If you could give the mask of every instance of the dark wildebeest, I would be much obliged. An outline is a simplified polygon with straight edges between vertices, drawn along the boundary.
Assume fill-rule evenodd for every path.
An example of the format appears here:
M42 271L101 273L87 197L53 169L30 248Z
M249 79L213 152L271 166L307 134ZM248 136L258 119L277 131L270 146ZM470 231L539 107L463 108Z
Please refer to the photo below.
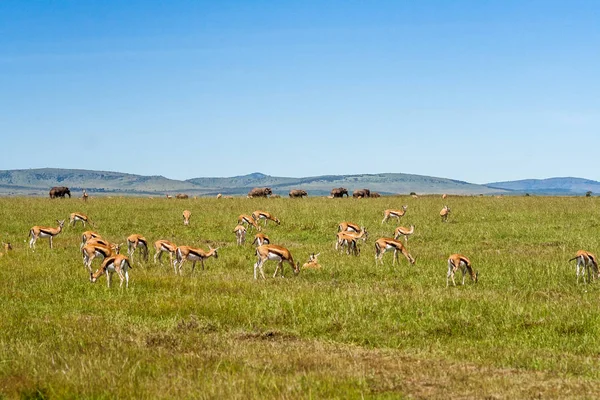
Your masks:
M180 194L182 193L175 195L176 199L187 199L190 197L186 194Z
M344 195L348 196L348 190L345 188L341 187L339 188L335 188L331 190L331 196L335 198L339 197L343 197Z
M70 188L62 186L64 187L52 187L49 193L50 198L55 198L59 197L64 198L66 194L67 195L71 198L71 194L69 189Z
M303 196L307 196L307 192L303 190L296 189L289 191L289 197L292 198L302 198Z
M377 192L371 192L370 197L373 198L378 198L382 196Z
M368 189L358 189L353 192L353 197L356 198L361 198L370 197L371 195L370 190Z
M255 197L267 197L273 194L271 188L266 187L264 188L254 188L248 192L248 197L252 198Z

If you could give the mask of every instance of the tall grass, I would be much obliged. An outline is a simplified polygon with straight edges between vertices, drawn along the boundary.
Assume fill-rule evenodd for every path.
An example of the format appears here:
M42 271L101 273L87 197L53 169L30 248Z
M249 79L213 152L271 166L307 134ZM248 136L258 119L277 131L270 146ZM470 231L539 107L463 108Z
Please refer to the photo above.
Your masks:
M8 397L252 398L257 397L290 398L345 398L397 396L435 397L500 395L591 396L598 395L600 314L598 283L576 285L574 263L566 262L581 248L600 253L600 200L593 198L529 197L451 197L445 200L437 197L387 197L376 199L195 199L94 198L90 201L13 198L0 198L0 239L12 241L14 250L0 259L0 390ZM123 243L130 233L141 233L150 240L169 239L180 245L219 247L219 259L208 258L205 271L185 266L183 276L175 276L172 266L151 263L134 262L129 289L119 289L116 274L109 289L104 278L92 285L78 250L83 226L67 227L55 238L53 251L42 238L33 253L24 241L32 225L56 226L55 220L77 211L90 215L95 230L111 241ZM288 247L298 262L304 263L311 252L320 252L321 270L304 270L296 277L286 265L286 279L272 278L275 263L266 263L267 281L253 281L254 251L250 243L237 247L233 230L239 214L264 209L281 219L281 226L270 223L265 230L273 242ZM397 224L393 219L382 226L383 209L409 205L400 224L417 226L406 247L418 261L411 267L402 256L393 268L390 254L384 254L385 266L375 266L373 242L378 237L391 236ZM370 237L358 258L334 251L336 227L344 219L368 227ZM481 275L477 285L467 277L466 286L446 287L447 256L455 251L467 255ZM453 209L447 223L440 222L439 211L446 202ZM185 208L192 212L190 227L183 226L181 214Z

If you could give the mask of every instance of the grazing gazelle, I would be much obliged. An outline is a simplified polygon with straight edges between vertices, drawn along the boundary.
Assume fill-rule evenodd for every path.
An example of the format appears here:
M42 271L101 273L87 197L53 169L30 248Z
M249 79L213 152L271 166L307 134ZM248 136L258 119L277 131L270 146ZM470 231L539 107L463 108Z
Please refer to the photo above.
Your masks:
M257 231L261 231L261 228L253 217L249 215L243 214L241 214L238 218L238 224L248 224L249 228L251 226L255 228Z
M354 223L346 221L345 221L338 223L338 232L342 232L347 231L359 233L361 231L362 227Z
M93 231L85 231L82 235L82 240L80 246L80 250L89 240L94 239L101 239L101 236L97 233Z
M47 227L35 226L30 229L28 237L32 237L29 242L29 247L35 249L35 244L38 238L47 238L48 236L51 250L53 247L53 237L61 233L65 220L57 220L58 224L58 228Z
M406 228L407 227L400 226L395 229L394 235L394 239L398 240L397 239L401 236L404 236L405 243L407 243L408 236L412 235L414 232L414 225L411 225L410 229Z
M268 220L272 220L273 221L278 225L280 225L280 220L268 212L259 210L255 210L252 214L253 219L258 222L262 219L263 221L264 219L264 224L266 227Z
M265 234L260 232L256 234L255 234L253 243L251 244L255 245L260 246L264 244L270 244L270 240L268 236Z
M212 256L218 259L218 248L213 248L209 246L209 251L207 252L202 249L198 248L193 248L189 246L178 246L176 252L176 261L173 263L176 275L179 271L180 276L181 275L183 263L187 261L192 261L192 272L194 271L196 262L200 260L202 268L204 271L204 260Z
M162 264L162 253L165 252L169 254L170 261L169 265L173 264L173 255L176 253L177 245L167 240L162 240L162 239L154 242L155 253L154 258L154 263L157 263L157 261Z
M85 227L86 222L88 222L93 226L92 222L91 221L88 216L82 213L76 212L70 214L70 219L69 224L74 227L78 221L82 222L83 226Z
M451 211L449 207L446 204L439 213L441 218L442 222L447 222L448 216L449 215Z
M184 226L189 226L190 222L191 212L187 209L183 211L183 222Z
M463 255L459 254L451 254L448 260L447 285L449 287L449 283L450 277L455 287L456 285L454 278L455 272L460 268L462 272L462 285L466 284L465 283L465 277L467 270L470 275L472 280L476 283L478 282L478 276L479 272L475 272L473 268L469 259Z
M340 251L343 247L347 247L346 253L348 254L352 253L357 256L360 254L360 250L358 246L358 240L362 240L364 243L368 238L368 234L367 230L362 226L359 233L352 231L343 231L337 233L337 239L335 245L335 249Z
M133 256L135 251L139 247L143 257L144 261L148 262L148 255L149 251L147 241L145 237L139 234L132 234L127 237L128 251L128 255L132 264L133 262Z
M579 250L573 258L569 259L569 261L577 260L576 268L577 284L579 281L580 274L583 278L583 282L586 283L586 272L588 276L588 283L590 280L590 273L593 280L596 276L600 278L597 259L595 255L587 251L583 250ZM592 271L589 271L591 267Z
M309 260L305 263L303 264L302 268L305 269L321 269L321 266L318 261L318 257L321 253L314 254L316 253L311 253L309 256Z
M112 275L115 271L119 275L120 281L120 288L122 286L124 279L126 283L126 288L128 288L129 278L128 270L133 267L132 266L127 257L119 254L105 258L100 269L99 269L94 273L90 273L90 282L95 283L99 277L106 273L107 277L107 284L110 289L110 284Z
M120 244L110 244L105 241L101 240L98 241L90 240L81 248L81 252L83 257L83 261L84 265L91 273L92 271L91 265L95 257L102 257L103 259L120 253Z
M407 205L403 205L401 210L388 209L384 210L384 217L382 221L382 224L386 222L389 218L395 218L399 219L404 216L407 210Z
M289 263L293 269L295 274L298 274L300 270L299 263L295 263L291 254L287 248L281 246L270 244L266 244L256 248L256 254L258 258L257 262L254 265L254 279L257 280L257 270L260 270L260 273L263 279L266 279L264 274L263 265L267 260L274 260L278 262L275 272L273 276L275 278L279 269L281 269L281 276L284 277L283 266L283 262Z
M237 245L243 245L245 241L246 233L246 227L243 225L239 224L234 228L233 232L236 236Z
M409 254L407 250L401 242L395 239L391 238L385 238L385 237L377 240L375 243L376 256L375 254L376 266L379 260L383 266L383 256L386 251L393 249L393 264L394 266L397 258L397 253L399 252L403 254L409 262L411 264L415 264L415 259Z

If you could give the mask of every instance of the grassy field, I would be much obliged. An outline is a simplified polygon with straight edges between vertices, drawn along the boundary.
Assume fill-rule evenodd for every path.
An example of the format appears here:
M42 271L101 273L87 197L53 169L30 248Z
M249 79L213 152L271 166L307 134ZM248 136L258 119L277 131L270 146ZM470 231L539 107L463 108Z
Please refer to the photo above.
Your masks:
M581 248L600 254L600 198L519 197L450 197L446 200L436 197L388 197L364 200L315 198L299 199L193 199L189 200L94 198L87 204L76 198L63 200L0 198L0 239L12 241L14 250L0 258L0 390L6 398L450 398L600 398L600 283L576 284L575 265L567 261ZM176 276L171 265L134 262L129 289L119 288L116 274L112 288L107 288L105 276L93 285L80 257L79 244L83 226L67 227L55 238L53 251L43 238L33 253L24 241L32 225L54 226L74 211L87 213L95 223L95 230L111 241L123 243L130 233L142 233L151 242L162 238L183 245L219 247L219 258L206 260L207 269L192 272L189 262L182 276ZM304 270L296 277L286 265L286 279L272 277L275 262L266 263L267 281L253 279L254 250L249 242L238 248L233 231L238 215L260 209L269 211L281 220L281 226L269 225L265 230L273 242L288 247L298 262L305 263L310 252L320 252L321 270ZM408 210L400 224L417 226L407 248L418 259L413 267L403 258L392 268L390 253L384 255L385 265L374 266L374 240L391 234L398 224L393 220L381 226L384 208L399 208L406 203ZM358 257L337 253L333 248L337 224L345 219L366 226L370 236ZM467 279L466 286L446 287L446 259L456 251L468 256L480 274L477 285ZM445 203L452 208L448 223L441 223L438 212ZM183 227L181 213L186 208L192 211L191 226Z

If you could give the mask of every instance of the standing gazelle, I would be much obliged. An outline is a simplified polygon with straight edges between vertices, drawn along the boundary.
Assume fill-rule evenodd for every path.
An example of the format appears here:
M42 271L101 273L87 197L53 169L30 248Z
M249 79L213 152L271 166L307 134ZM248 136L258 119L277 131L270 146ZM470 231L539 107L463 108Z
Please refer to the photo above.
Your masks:
M260 273L263 279L266 279L264 274L263 265L267 260L272 260L279 261L273 276L275 278L279 269L281 269L281 276L284 277L283 266L284 262L288 263L293 269L295 274L298 274L300 270L299 263L295 263L291 254L287 248L281 246L270 244L267 244L257 247L256 252L258 259L254 266L254 279L257 280L257 270L260 270Z
M170 261L169 265L173 264L173 255L176 253L177 245L167 240L160 239L154 242L155 253L154 258L154 263L157 263L157 261L162 264L162 253L165 252L169 254Z
M398 240L397 239L401 236L404 236L405 243L407 243L408 236L412 235L414 232L414 225L411 225L410 229L406 228L407 227L400 226L395 229L394 235L394 239Z
M253 219L258 222L262 219L263 221L264 219L264 224L266 227L268 220L272 220L273 221L278 225L280 225L280 220L268 212L259 210L255 210L252 214Z
M590 280L590 273L592 279L596 278L596 277L600 278L597 259L595 255L587 251L583 250L579 250L576 254L577 255L569 260L570 261L577 260L576 269L577 282L578 284L580 275L582 276L584 284L586 281L586 272L588 276L588 283Z
M404 216L407 210L407 205L403 205L401 210L388 209L384 210L384 217L382 221L382 224L386 222L389 218L395 218L399 219Z
M402 242L392 238L384 238L386 237L378 239L375 243L376 256L375 254L376 266L379 260L383 266L383 256L386 251L393 249L393 265L395 265L398 251L403 254L409 262L411 264L415 264L415 260L409 253L402 243Z
M465 277L467 270L470 275L472 280L476 283L478 282L478 273L473 270L471 263L469 259L463 255L459 254L451 254L448 260L447 285L449 287L449 283L450 277L455 287L456 285L454 278L455 272L460 268L462 272L462 285L466 284L465 283Z
M362 240L364 243L368 238L368 234L367 230L363 227L361 227L359 232L357 233L353 231L342 231L337 233L337 237L335 245L335 250L342 250L345 245L347 248L346 253L349 254L351 253L357 256L360 254L360 250L358 246L358 240Z
M202 249L198 248L193 248L189 246L178 246L176 252L176 261L173 263L176 275L179 271L180 276L181 275L183 263L187 261L192 261L192 272L194 271L196 262L199 261L201 262L202 270L204 270L204 261L206 258L213 257L218 258L217 248L213 248L209 246L209 251L207 252Z
M126 288L128 288L129 277L128 270L132 268L131 264L126 256L118 254L104 259L101 268L94 273L90 273L90 282L95 283L99 277L106 273L107 275L107 284L110 289L110 284L112 275L115 271L119 275L120 281L120 287L122 287L123 281L126 280Z
M48 237L49 239L50 248L53 249L53 237L61 233L65 220L57 220L58 224L58 228L47 227L35 226L30 229L28 237L32 237L29 242L29 247L35 249L35 244L38 238L44 238Z
M439 213L441 218L442 222L447 222L448 216L449 215L451 211L449 207L446 204Z
M183 214L183 222L184 226L189 226L190 222L191 213L188 209L184 210L182 216Z
M128 251L128 255L131 263L133 263L133 256L135 251L139 247L143 257L144 261L148 262L148 255L149 251L147 241L145 237L139 234L133 234L127 237Z
M87 215L82 213L76 212L70 214L70 219L69 224L74 227L78 221L82 222L82 223L85 228L86 222L88 222L93 226L92 222L91 221Z
M238 246L243 245L245 241L246 233L246 227L243 225L239 224L234 228L233 232L236 236L236 242Z

